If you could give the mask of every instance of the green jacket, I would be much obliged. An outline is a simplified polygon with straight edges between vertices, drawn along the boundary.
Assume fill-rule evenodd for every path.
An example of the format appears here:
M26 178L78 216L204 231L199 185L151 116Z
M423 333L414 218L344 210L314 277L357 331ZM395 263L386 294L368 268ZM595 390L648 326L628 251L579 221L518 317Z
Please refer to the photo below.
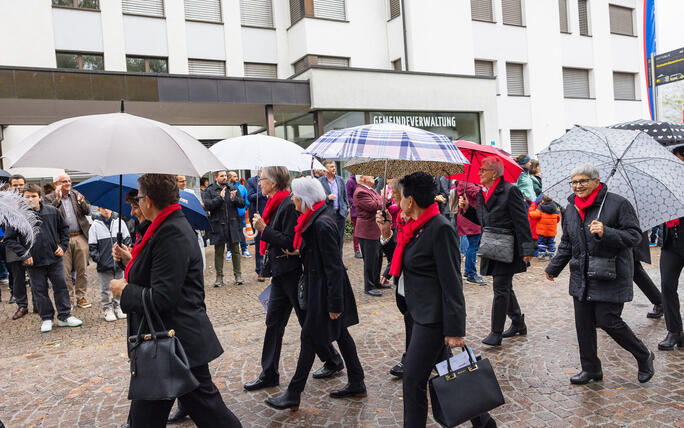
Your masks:
M532 179L527 171L523 171L520 175L517 181L516 185L519 189L523 195L524 199L530 201L534 201L536 198Z

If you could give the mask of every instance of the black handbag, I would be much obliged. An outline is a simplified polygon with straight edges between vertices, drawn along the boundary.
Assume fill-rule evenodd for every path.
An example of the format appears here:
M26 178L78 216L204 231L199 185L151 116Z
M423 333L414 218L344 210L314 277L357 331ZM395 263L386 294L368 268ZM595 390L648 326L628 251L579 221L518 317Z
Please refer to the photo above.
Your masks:
M489 227L484 227L482 233L478 253L481 257L505 263L512 263L514 256L514 235L512 230L503 228Z
M302 273L299 278L298 283L298 288L297 295L299 307L303 310L307 310L307 293L306 280L305 273Z
M200 385L190 369L187 357L183 348L173 329L167 331L153 303L152 289L143 288L142 297L144 316L136 335L130 336L128 340L128 348L131 376L128 396L129 400L170 400L195 390ZM160 331L155 330L153 318L150 314L150 308L155 320L162 327ZM147 325L149 333L142 334L143 325ZM147 301L149 297L149 308Z
M271 255L272 251L270 244L269 244L265 252L262 260L261 267L260 276L267 278L272 277L272 259Z
M589 255L588 257L587 270L587 279L607 281L615 280L617 276L616 269L616 257L601 257Z
M475 362L468 351L470 365L453 371L447 358L447 363L449 372L442 376L436 376L429 380L430 395L434 419L443 426L452 427L461 424L504 404L504 398L495 374L488 359L479 359Z

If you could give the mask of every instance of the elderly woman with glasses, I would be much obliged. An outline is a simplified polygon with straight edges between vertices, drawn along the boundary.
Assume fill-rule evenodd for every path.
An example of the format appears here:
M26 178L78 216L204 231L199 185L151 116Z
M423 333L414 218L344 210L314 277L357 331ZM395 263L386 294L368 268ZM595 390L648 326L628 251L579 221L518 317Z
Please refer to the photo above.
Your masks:
M570 379L572 384L586 384L592 381L600 381L603 377L601 362L597 355L597 341L596 328L600 327L620 345L634 356L638 364L638 380L642 383L649 381L654 374L654 355L635 335L621 317L624 303L633 299L633 248L640 243L642 236L635 210L627 199L608 191L607 186L600 182L598 169L591 165L579 165L571 173L571 186L573 194L568 197L568 205L563 221L563 235L557 253L545 270L547 278L553 281L569 262L570 268L569 294L573 297L576 328L582 371Z
M481 343L491 346L500 346L503 338L527 334L527 327L517 299L512 287L513 275L526 271L529 261L534 254L534 246L525 203L521 191L514 185L503 180L503 161L497 157L483 159L479 173L480 181L483 186L477 197L477 210L471 206L463 195L459 199L459 206L467 219L482 226L485 233L488 228L514 234L512 262L507 262L481 257L481 275L492 275L494 293L491 317L491 332ZM504 327L507 315L512 321L511 326L504 332ZM482 245L486 244L484 234Z
M355 343L347 328L358 323L358 315L354 295L339 252L339 232L334 218L336 214L332 207L325 204L327 198L321 182L311 177L294 179L291 186L292 198L296 210L301 213L294 228L293 251L285 250L288 255L302 255L303 273L298 289L297 299L303 314L300 351L296 371L284 394L267 398L265 403L277 409L290 409L294 411L299 408L300 398L313 364L317 350L327 348L333 340L337 342L348 371L348 383L344 388L330 392L332 399L366 395L364 372L358 357Z

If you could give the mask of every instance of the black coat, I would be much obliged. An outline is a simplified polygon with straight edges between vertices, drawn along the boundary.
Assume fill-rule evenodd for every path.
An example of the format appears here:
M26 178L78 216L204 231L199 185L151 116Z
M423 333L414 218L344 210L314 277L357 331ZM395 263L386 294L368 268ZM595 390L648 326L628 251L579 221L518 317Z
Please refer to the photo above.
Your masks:
M261 240L269 244L269 255L271 262L271 269L274 278L295 271L301 271L301 259L297 256L288 256L283 250L293 251L294 229L297 223L298 214L290 197L286 197L280 204L262 233ZM259 251L258 247L255 251Z
M29 250L25 241L25 237L18 235L17 231L9 225L6 229L4 241L7 248L16 254L22 260L33 258L33 267L47 266L62 261L62 257L55 256L54 252L59 246L65 252L70 244L69 227L58 209L50 205L40 202L40 208L38 215L40 219L39 230L35 237L32 247Z
M129 272L128 283L121 297L121 307L128 315L127 319L129 335L137 333L140 323L144 319L142 301L142 289L152 287L154 303L167 329L174 329L187 355L190 367L195 367L208 363L221 355L223 351L206 311L203 277L203 265L201 252L197 240L197 236L181 211L177 211L170 214L160 226L139 254Z
M250 206L250 213L257 204L258 200L258 212L261 216L263 214L268 198L262 194L261 186L258 182L258 177L256 176L248 178L246 187L248 195L248 199Z
M212 244L219 244L240 242L243 235L241 222L238 212L238 208L244 208L246 203L239 190L233 183L227 183L226 188L225 199L220 196L222 189L217 183L213 183L203 192L204 207L209 213L208 219L212 230L209 236ZM229 193L233 190L237 190L235 198L231 200Z
M642 234L634 208L628 200L616 194L610 193L604 184L593 204L585 210L585 219L582 220L574 204L575 195L571 195L562 224L563 235L557 252L545 271L556 278L567 264L570 264L569 294L581 301L620 303L631 301L633 297L633 248L640 244ZM587 261L589 255L601 257L615 257L617 278L611 281L589 280L586 276ZM589 224L596 219L602 200L606 198L601 214L600 220L604 225L604 235L600 239L589 232Z
M512 263L506 263L489 259L482 257L480 268L482 275L510 275L526 271L526 264L522 258L526 256L534 256L534 245L526 207L523 196L518 187L501 179L501 180L485 205L484 195L482 189L477 195L477 210L471 206L463 215L469 220L484 227L491 227L508 229L514 231L514 257Z
M679 218L679 219L679 225L674 228L668 228L666 224L662 224L663 230L663 250L684 250L684 217Z
M641 241L638 246L634 247L633 251L634 253L634 259L640 262L644 262L649 264L651 263L650 244L649 238L648 236L648 232L643 232Z
M339 232L334 219L336 213L333 208L326 206L315 213L302 233L303 243L300 249L304 268L304 276L307 292L307 306L301 334L318 344L326 346L333 341L338 339L342 329L359 323L355 298L339 250ZM329 316L330 312L343 314L333 321Z

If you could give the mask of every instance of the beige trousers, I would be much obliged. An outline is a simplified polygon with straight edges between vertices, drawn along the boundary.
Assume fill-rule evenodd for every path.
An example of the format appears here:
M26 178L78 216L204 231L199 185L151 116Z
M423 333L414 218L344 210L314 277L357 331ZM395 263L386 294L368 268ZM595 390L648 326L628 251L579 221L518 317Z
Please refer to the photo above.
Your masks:
M63 259L66 281L68 287L71 300L82 298L86 295L88 281L86 268L89 255L89 247L86 237L82 234L70 238L68 249L64 252ZM74 269L76 273L76 283L74 288L71 273Z

